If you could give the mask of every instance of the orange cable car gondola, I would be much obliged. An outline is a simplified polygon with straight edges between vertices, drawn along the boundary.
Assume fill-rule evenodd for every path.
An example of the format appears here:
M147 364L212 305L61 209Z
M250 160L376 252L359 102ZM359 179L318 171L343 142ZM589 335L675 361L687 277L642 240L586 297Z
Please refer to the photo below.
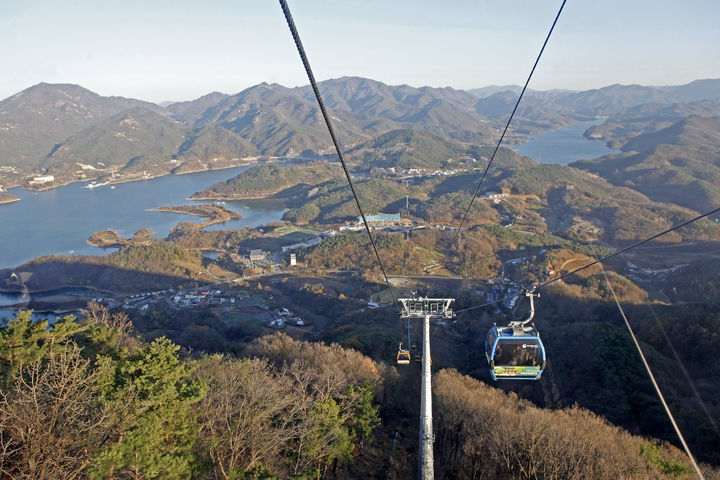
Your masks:
M397 363L403 365L405 365L410 364L410 360L411 360L410 354L408 350L402 348L402 343L400 343L397 355Z

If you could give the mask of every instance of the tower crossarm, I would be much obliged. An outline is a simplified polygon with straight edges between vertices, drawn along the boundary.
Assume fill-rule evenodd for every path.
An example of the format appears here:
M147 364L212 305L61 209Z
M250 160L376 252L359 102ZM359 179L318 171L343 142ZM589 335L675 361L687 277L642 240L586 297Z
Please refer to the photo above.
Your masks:
M399 298L398 301L402 304L401 313L401 318L421 318L427 316L434 318L454 318L454 313L451 306L454 299L450 298L435 298L413 297L411 298Z

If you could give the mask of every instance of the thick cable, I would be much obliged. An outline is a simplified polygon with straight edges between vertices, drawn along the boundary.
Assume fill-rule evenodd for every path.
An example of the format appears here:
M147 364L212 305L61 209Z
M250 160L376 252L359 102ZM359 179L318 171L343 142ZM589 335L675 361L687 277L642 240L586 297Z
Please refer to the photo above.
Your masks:
M393 300L393 304L397 306L397 300L393 291L390 281L380 257L378 250L352 181L348 170L338 141L325 106L320 94L319 89L297 30L295 25L286 0L279 0L282 9L287 23L313 90L329 133L335 148L359 212L362 219L373 250L379 264Z
M687 381L696 399L706 415L714 430L718 434L718 438L720 438L720 430L716 422L712 416L690 376L671 340L656 313L651 303L646 303L659 329L663 335Z
M658 396L683 446L686 453L690 459L693 466L700 479L704 480L704 477L682 434L653 374L637 339L612 286L608 278L604 269L601 263L601 270L607 286L611 293L633 341ZM596 250L591 246L594 252Z
M516 102L499 139L489 161L477 186L466 210L463 216L460 224L450 245L451 249L456 242L465 223L476 198L487 176L488 172L501 145L508 129L523 97L539 62L552 33L555 27L567 0L563 0L554 20L537 57ZM435 284L434 281L428 292L428 296Z
M647 238L630 245L602 258L596 260L588 264L570 271L570 272L541 283L533 288L532 291L534 291L550 284L563 279L580 271L624 253L632 249L649 242L671 232L695 222L696 221L709 216L720 211L720 206L708 212L702 214Z
M505 299L501 299L491 302L490 302L483 304L459 310L455 310L454 313L457 314L467 311L476 309L492 305L494 305L503 301Z

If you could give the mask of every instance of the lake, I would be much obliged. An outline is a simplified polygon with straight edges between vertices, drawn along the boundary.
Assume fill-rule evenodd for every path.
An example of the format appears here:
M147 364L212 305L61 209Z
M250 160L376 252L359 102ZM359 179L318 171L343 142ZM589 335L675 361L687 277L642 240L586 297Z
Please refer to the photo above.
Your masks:
M124 237L131 236L140 229L147 228L157 232L156 238L166 237L170 229L181 221L200 222L200 217L166 212L152 212L147 210L166 205L178 205L208 202L186 200L189 196L219 181L228 179L246 170L249 165L222 170L208 171L183 175L168 175L152 179L93 188L84 188L88 183L75 183L43 192L32 192L17 187L9 191L22 201L0 205L0 268L13 267L38 256L49 254L102 254L110 251L88 245L86 241L95 231L114 230ZM512 146L519 154L528 156L539 162L564 165L583 158L594 158L617 151L607 147L604 142L589 140L582 136L587 128L605 121L601 119L578 123L559 129L535 135L526 143ZM213 230L253 227L280 220L286 209L278 199L228 201L226 207L246 217L207 227Z
M30 317L35 321L47 320L51 326L53 324L57 321L58 317L63 317L69 314L73 314L77 317L79 312L72 312L68 313L56 314L51 312L43 313L39 313L33 312ZM18 314L18 310L0 310L0 325L2 325Z
M13 267L38 256L49 254L102 254L110 251L88 245L86 241L95 231L114 230L124 237L131 236L140 229L146 228L157 232L156 238L166 237L172 227L182 221L201 222L201 217L167 212L152 212L147 210L166 205L179 205L213 203L208 201L189 201L187 197L217 182L231 178L246 170L249 166L180 175L168 175L146 180L98 187L92 189L84 188L88 183L75 183L43 192L32 192L17 187L8 191L22 201L0 205L0 268ZM280 200L265 199L263 200L228 201L225 207L246 217L214 225L210 229L225 229L257 226L280 220L286 209Z
M579 122L566 127L538 134L531 137L528 142L511 146L518 154L527 156L540 163L565 165L581 159L594 159L605 155L619 152L619 150L609 148L603 140L589 140L582 135L589 127L603 123L606 119L597 119L595 120Z
M106 292L101 291L90 287L62 287L54 289L30 294L26 293L8 293L0 292L0 325L11 318L18 313L18 309L9 308L9 306L20 304L28 302L32 299L37 300L57 295L65 295L91 298L107 296ZM32 312L31 317L35 321L47 319L52 325L60 315L60 317L67 315L67 313L58 314L50 312ZM69 312L77 316L78 312Z

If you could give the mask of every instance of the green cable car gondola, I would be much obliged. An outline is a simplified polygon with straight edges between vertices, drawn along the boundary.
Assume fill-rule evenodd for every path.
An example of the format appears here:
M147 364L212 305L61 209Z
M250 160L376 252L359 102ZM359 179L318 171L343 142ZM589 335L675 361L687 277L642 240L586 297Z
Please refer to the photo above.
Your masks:
M493 380L503 379L520 380L536 380L540 378L546 364L546 356L544 346L534 325L529 325L534 315L534 305L533 298L537 295L530 292L524 292L530 298L530 315L525 321L515 321L504 327L493 326L487 334L485 345L486 356L490 369L490 374Z

